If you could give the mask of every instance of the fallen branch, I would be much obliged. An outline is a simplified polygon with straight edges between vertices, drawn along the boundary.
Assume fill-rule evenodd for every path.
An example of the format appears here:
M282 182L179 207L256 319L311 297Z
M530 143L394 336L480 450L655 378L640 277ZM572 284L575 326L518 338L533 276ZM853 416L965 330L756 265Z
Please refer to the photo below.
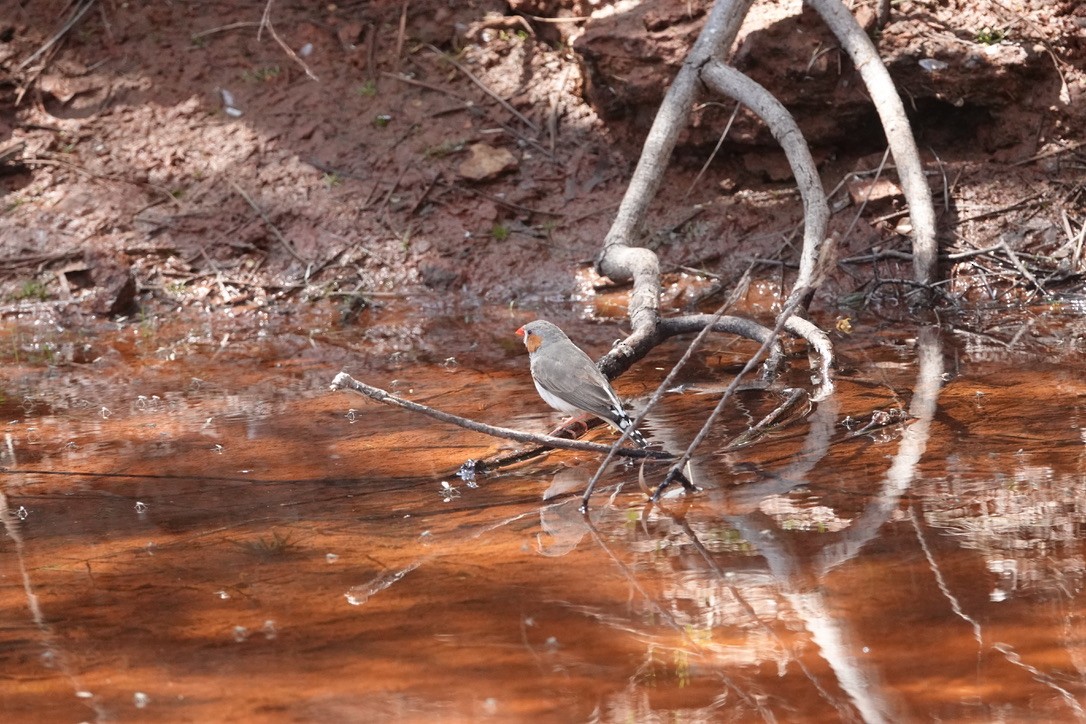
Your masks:
M724 315L718 317L708 314L698 314L671 318L659 319L653 326L636 329L628 337L617 344L597 362L597 366L610 379L617 377L659 344L673 336L697 333L711 323L713 331L734 334L761 343L772 333L770 329L752 320L736 316ZM783 353L778 342L773 348L773 359L779 358ZM651 251L644 250L655 258Z
M611 450L613 446L583 441L570 440L546 435L541 435L490 425L465 418L398 397L386 391L356 380L345 372L339 372L331 383L331 390L348 389L380 402L423 414L440 421L452 424L477 432L495 437L571 450L606 453ZM640 448L622 448L615 452L620 456L641 459L671 460L674 456L667 452Z

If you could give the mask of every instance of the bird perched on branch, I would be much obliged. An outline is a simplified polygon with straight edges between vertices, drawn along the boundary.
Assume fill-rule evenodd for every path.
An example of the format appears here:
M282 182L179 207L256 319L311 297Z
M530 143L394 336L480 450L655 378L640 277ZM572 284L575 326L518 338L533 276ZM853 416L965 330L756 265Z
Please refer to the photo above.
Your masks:
M597 416L623 433L633 422L623 409L622 404L606 377L598 369L589 356L572 342L556 325L544 320L536 320L517 329L516 334L522 337L530 356L530 371L538 393L549 406L561 412L574 415L585 413ZM645 438L635 428L628 437L641 447L648 445Z

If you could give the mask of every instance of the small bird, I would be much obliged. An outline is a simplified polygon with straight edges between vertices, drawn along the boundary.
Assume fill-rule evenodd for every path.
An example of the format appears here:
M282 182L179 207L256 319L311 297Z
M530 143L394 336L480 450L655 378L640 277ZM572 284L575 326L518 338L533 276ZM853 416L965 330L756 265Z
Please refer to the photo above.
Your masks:
M621 432L625 431L633 422L623 409L622 404L609 382L585 352L578 347L553 323L543 320L536 320L524 325L515 331L518 336L522 336L530 357L530 370L538 393L547 404L558 411L574 415L586 412L602 419ZM648 445L645 438L635 428L628 437L641 447Z

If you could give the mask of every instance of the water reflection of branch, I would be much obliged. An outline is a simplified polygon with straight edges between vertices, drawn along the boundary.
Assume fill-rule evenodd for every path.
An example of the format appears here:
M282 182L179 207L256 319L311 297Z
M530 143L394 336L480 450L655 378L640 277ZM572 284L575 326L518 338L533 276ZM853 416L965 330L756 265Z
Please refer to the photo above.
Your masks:
M491 436L523 442L535 443L553 448L604 453L612 451L612 446L583 441L570 440L547 435L541 435L490 425L455 415L398 397L386 391L356 380L345 372L339 372L330 385L333 390L348 389L380 402L423 414L435 419ZM624 457L669 460L675 456L663 451L637 448L620 448L614 453Z
M934 577L939 589L950 604L952 609L955 614L971 625L976 640L979 645L983 646L982 628L976 620L964 612L957 598L950 590L935 558L923 534L918 517L914 508L910 507L908 513L916 534L919 543Z
M885 523L916 475L919 461L926 447L942 383L943 364L941 344L937 329L925 326L918 335L918 375L909 411L915 422L904 430L900 446L882 484L880 492L846 531L841 542L823 550L808 573L818 579L857 555ZM830 614L819 591L803 591L795 577L794 561L768 531L763 531L750 516L741 516L731 521L764 556L771 569L785 587L785 593L836 675L841 686L848 692L867 721L895 720L890 704L880 696L863 667L848 647L840 623Z
M43 658L48 660L66 676L75 692L82 692L84 688L77 679L70 666L64 653L56 645L56 637L45 618L26 565L23 539L18 523L10 509L7 494L0 490L0 520L7 535L14 543L15 557L31 617L35 626L41 634L43 653ZM107 717L100 704L89 700L86 705L97 713L99 721ZM6 625L12 625L9 620Z
M1035 680L1057 692L1067 704L1077 715L1080 720L1086 720L1086 711L1071 692L1058 684L1055 679L1037 668L1023 661L1017 652L1009 644L997 643L992 646L1003 654L1009 662L1029 672Z
M401 581L409 574L423 565L443 554L437 551L433 551L416 557L406 564L394 569L386 569L363 584L352 586L343 594L348 603L353 606L361 606L365 604L375 595L390 588ZM485 534L527 517L531 513L521 513L482 527L467 538L474 541Z
M687 521L684 515L676 515L661 506L657 509L682 529L696 550L720 581L724 585L755 624L762 628L770 638L777 642L782 651L788 651L788 647L778 634L776 630L761 619L754 608L736 586L728 580L728 576L720 567L700 538ZM819 679L806 665L799 656L793 655L793 659L821 697L845 719L851 712L847 705L840 703L823 686Z
M894 721L899 713L878 684L878 678L855 653L855 646L850 643L847 626L826 602L824 593L814 584L830 570L856 556L885 523L916 475L918 463L926 447L942 381L942 354L937 330L928 327L918 334L918 378L909 410L915 422L904 431L901 443L877 497L848 529L839 543L826 548L809 568L801 568L797 559L751 500L751 488L730 493L746 498L747 503L738 507L744 512L723 518L762 556L778 584L780 591L800 619L858 713L866 721ZM780 492L798 483L827 452L832 435L836 410L825 404L815 414L815 421L805 443L805 452L786 474L774 480L769 491L765 485L755 490L763 494ZM687 525L684 530L700 553L708 558L707 552ZM718 567L709 562L716 575L721 575Z
M907 491L915 476L920 459L926 448L942 382L943 369L942 348L938 330L932 327L923 327L917 336L918 360L918 373L909 410L913 423L904 429L900 445L878 493L860 516L848 528L840 542L823 550L813 572L820 577L854 557L871 540L897 507L900 497Z
M815 586L807 585L801 575L795 557L785 549L783 542L775 536L771 525L767 525L762 513L754 513L747 515L725 517L735 530L762 555L779 586L781 594L801 621L833 673L839 686L845 691L865 722L884 722L901 720L901 716L895 716L892 707L882 694L876 678L855 654L855 647L848 644L843 624L831 613L832 607L826 606L824 592Z
M687 628L678 622L670 611L666 610L651 597L638 581L636 577L627 565L617 557L613 550L609 547L595 526L590 515L584 514L583 519L589 532L596 543L612 561L621 572L629 584L634 588L657 615L679 633L684 640L700 654L705 654L705 649L692 638ZM724 683L745 703L756 708L759 712L764 712L761 702L745 693L731 678L721 672L718 672Z

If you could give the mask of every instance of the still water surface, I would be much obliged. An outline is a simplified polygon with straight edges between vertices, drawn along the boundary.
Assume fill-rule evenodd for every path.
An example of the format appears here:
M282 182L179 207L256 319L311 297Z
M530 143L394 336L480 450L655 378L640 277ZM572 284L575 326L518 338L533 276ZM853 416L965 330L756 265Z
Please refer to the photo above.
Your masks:
M530 316L495 312L465 321L462 314L343 327L326 317L154 320L87 332L38 318L6 321L0 331L3 382L0 511L0 718L4 721L770 721L1009 721L1086 719L1084 358L1071 353L1049 362L1036 350L1007 351L938 329L865 330L837 339L842 366L837 395L748 449L724 451L727 443L775 406L773 394L742 391L694 463L700 493L647 506L633 466L613 464L586 520L576 497L599 462L590 454L558 452L469 485L454 475L461 462L510 450L513 446L327 388L339 370L414 400L496 424L544 433L560 420L536 397L514 330ZM751 348L718 340L647 422L651 439L671 450L687 443ZM642 401L681 352L676 343L619 380L620 393ZM854 435L873 411L910 410L912 422ZM570 330L597 356L618 328L583 324ZM802 353L789 382L806 383Z

